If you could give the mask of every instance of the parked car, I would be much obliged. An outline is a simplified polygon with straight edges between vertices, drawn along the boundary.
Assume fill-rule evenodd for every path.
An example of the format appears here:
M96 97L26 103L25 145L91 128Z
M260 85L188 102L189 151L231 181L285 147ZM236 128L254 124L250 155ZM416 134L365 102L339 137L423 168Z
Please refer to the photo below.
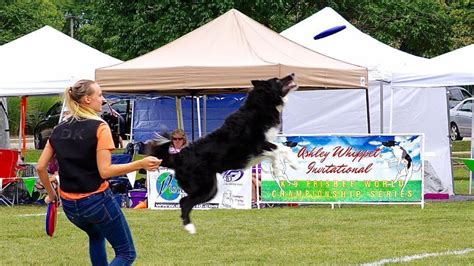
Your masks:
M461 87L448 87L447 89L449 105L449 108L452 108L465 99L473 97L470 92L465 89Z
M43 119L40 120L36 125L34 129L34 141L35 149L43 149L45 146L48 139L51 134L53 128L58 124L62 107L62 102L57 102L47 111ZM130 113L127 113L127 106L129 106L126 101L119 101L110 104L112 108L125 118L129 119L131 115ZM130 122L126 120L125 133L129 133L130 126Z
M53 128L57 125L59 120L62 107L62 102L57 102L47 111L43 119L40 120L36 125L34 129L34 141L35 149L43 149L45 146L48 139L51 134Z
M451 109L450 110L450 136L451 140L460 140L464 137L471 137L472 121L472 107L474 100L474 98L468 98L463 100Z

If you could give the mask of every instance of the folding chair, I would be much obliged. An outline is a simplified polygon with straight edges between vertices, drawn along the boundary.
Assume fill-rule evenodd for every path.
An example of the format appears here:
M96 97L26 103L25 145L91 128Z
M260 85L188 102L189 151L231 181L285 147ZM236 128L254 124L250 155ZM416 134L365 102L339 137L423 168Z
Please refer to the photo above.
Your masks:
M12 186L16 184L18 179L17 176L17 170L21 169L18 165L18 151L16 150L0 149L0 202L2 202L8 206L12 206L14 203L14 196L15 198L14 192L11 199L8 198L6 194L6 187Z
M117 198L120 198L119 202L122 207L128 207L129 200L128 199L128 192L131 186L127 177L125 175L113 177L109 179L110 188ZM112 164L123 164L128 163L132 161L132 156L126 153L124 154L112 154Z

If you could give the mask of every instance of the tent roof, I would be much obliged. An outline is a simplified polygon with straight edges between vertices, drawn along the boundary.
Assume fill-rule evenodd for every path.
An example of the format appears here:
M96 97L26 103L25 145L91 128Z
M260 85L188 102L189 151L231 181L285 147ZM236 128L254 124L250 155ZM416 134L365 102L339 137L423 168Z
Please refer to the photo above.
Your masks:
M438 56L431 59L431 61L442 63L448 63L452 65L457 65L464 68L471 67L471 71L473 69L474 61L472 60L465 60L468 59L474 59L474 44L469 45L449 52Z
M427 59L409 54L391 47L375 39L359 30L330 7L327 7L282 32L281 35L319 53L336 58L343 61L367 67L369 71L369 80L381 80L390 81L391 77L392 71L406 67L408 65L427 60ZM339 32L324 38L317 40L312 38L319 33L336 26L340 26L345 25L345 29Z
M60 32L49 26L44 27L1 46L0 47L0 96L14 96L31 95L54 94L62 93L67 86L80 79L94 79L95 69L101 67L119 63L123 61L114 58L84 44Z
M226 89L237 88L251 88L250 80L271 78L276 76L280 77L292 72L296 74L300 87L357 88L366 87L367 72L365 68L339 61L314 52L290 41L234 9L231 10L210 22L170 43L145 55L114 66L102 68L96 71L96 78L104 91L159 91L165 93L182 93L186 90L206 90L206 92L221 92Z
M426 87L445 86L468 85L474 85L474 44L472 44L455 50L428 60L428 63L421 63L402 70L398 71L393 74L393 85L401 87Z

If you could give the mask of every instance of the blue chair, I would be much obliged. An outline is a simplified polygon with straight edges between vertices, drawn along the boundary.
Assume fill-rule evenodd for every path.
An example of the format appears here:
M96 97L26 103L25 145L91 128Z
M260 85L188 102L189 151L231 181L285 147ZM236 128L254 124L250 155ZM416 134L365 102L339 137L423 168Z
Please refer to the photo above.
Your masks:
M129 204L128 195L129 190L132 188L126 175L112 177L108 180L110 185L110 187L117 200L122 207L128 207ZM132 161L132 155L128 154L112 154L112 164L123 164L128 163Z

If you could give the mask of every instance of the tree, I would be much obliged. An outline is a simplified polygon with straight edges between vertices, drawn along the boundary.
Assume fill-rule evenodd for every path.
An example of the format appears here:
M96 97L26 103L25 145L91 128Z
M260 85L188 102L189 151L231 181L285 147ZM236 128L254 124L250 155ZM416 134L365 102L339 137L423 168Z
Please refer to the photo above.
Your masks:
M17 0L15 1L3 0L0 5L0 46L22 36L40 28L46 25L49 25L57 29L62 29L64 24L64 17L57 7L52 1L46 0L31 1L25 0Z
M395 48L417 56L431 57L449 51L450 26L452 22L449 17L447 11L447 6L441 3L437 0L393 1L375 1L366 0L364 1L357 1L354 6L348 9L346 14L349 21L362 31L378 40Z
M451 32L452 32L450 45L449 50L452 50L466 46L470 44L474 43L474 2L467 0L456 1L448 1L449 15L453 20L451 27Z

